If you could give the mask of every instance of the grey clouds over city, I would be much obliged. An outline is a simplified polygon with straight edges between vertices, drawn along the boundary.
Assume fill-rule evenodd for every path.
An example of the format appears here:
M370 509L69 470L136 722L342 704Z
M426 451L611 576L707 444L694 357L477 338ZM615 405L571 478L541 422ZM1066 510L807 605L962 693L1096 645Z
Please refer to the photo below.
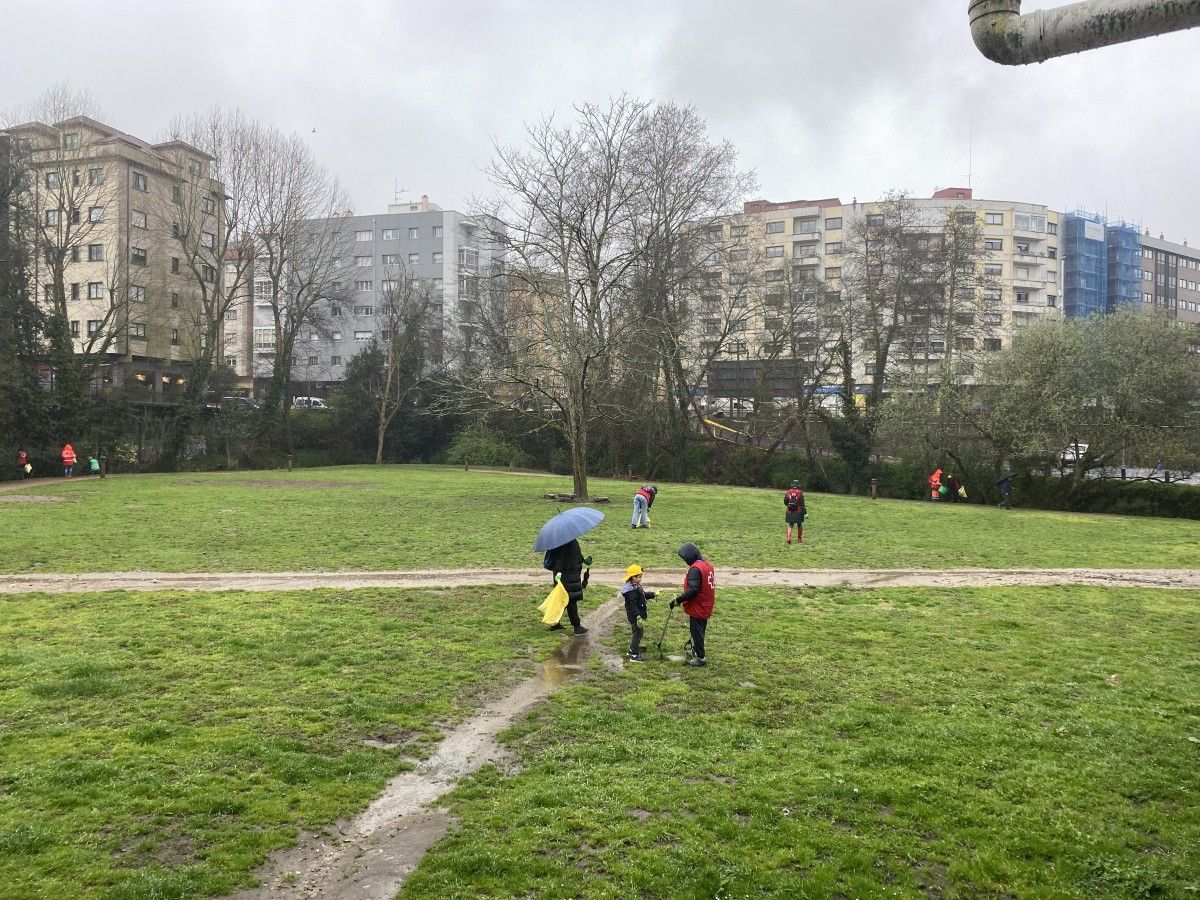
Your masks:
M383 211L398 187L403 198L427 194L443 206L461 208L489 189L480 172L493 142L519 143L524 121L621 92L696 105L714 133L737 144L743 166L758 173L759 195L776 201L831 196L866 200L898 187L922 196L971 179L978 196L1043 203L1063 211L1083 208L1132 221L1176 241L1200 242L1200 183L1194 175L1200 128L1194 97L1200 78L1200 29L1018 68L1005 68L984 60L971 43L964 0L768 0L752 5L674 0L572 4L541 2L358 2L149 4L120 0L97 7L80 3L6 4L4 109L26 102L56 81L91 90L110 124L144 138L159 137L173 115L214 105L233 106L307 137L320 158L346 183L358 212ZM1061 5L1039 0L1024 10Z

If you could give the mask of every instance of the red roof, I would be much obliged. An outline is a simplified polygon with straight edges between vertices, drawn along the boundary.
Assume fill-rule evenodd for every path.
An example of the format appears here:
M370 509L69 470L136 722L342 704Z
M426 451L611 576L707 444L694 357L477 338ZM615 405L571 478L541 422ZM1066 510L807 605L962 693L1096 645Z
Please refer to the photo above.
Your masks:
M973 189L969 188L953 187L937 191L933 194L931 199L964 199L969 200L973 199Z

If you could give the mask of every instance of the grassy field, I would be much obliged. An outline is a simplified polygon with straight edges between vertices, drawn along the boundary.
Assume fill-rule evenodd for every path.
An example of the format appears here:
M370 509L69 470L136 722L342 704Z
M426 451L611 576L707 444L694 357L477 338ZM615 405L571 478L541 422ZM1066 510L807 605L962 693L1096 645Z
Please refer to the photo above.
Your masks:
M299 826L326 824L363 808L390 777L424 754L431 739L546 658L562 640L535 621L539 590L521 589L456 591L73 595L0 597L0 897L60 897L159 898L208 896L241 884L270 849L290 843ZM363 746L365 738L401 744L396 751Z
M570 491L569 479L431 467L337 468L300 471L122 477L57 484L36 491L64 502L0 502L6 527L0 533L0 572L169 571L440 568L481 566L538 567L541 557L529 550L539 526L561 506L541 499L544 491ZM1200 567L1200 521L1081 515L817 495L810 495L804 547L784 545L781 491L663 484L652 514L653 528L634 532L628 525L634 484L593 479L592 493L612 497L606 521L584 541L599 566L622 567L632 560L651 567L678 567L674 551L685 539L694 541L720 565L811 568L1108 567Z
M508 734L526 768L512 779L487 771L459 788L451 803L463 826L435 846L401 893L403 897L1011 897L1190 897L1200 887L1200 594L1060 588L1032 590L721 592L709 633L709 668L695 671L656 661L616 675L597 668L589 682L568 687Z

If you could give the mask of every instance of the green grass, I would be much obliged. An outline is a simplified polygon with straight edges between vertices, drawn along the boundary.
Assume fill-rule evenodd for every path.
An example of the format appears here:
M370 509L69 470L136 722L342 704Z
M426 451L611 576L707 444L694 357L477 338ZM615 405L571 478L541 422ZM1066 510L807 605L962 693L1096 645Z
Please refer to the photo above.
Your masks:
M405 897L1015 897L1195 897L1200 885L1200 593L1046 587L1032 590L721 591L709 632L709 668L696 671L655 661L616 675L596 666L589 681L566 688L507 734L526 766L516 778L485 771L460 787L450 800L462 826L435 846L401 893ZM668 639L676 648L685 636L680 627ZM623 629L611 641L618 652L627 636Z
M3 502L5 527L0 534L0 572L169 571L442 568L478 566L538 567L541 557L529 550L540 525L561 506L541 499L544 491L570 491L570 480L423 466L334 468L288 472L141 476L77 481L37 489L66 503ZM978 506L871 500L831 495L809 495L804 548L785 546L781 491L663 483L652 514L653 528L634 532L628 525L634 484L593 479L592 493L612 497L607 520L584 540L599 566L622 567L635 560L648 567L678 567L674 551L685 539L694 541L719 565L811 568L1110 567L1200 567L1200 523L1195 521L1000 510Z
M221 892L248 882L248 874L272 849L292 842L298 828L324 825L364 808L390 777L424 755L445 725L455 722L534 668L562 639L543 630L534 609L542 591L511 588L443 591L319 591L308 593L124 593L0 597L0 896L11 897L194 897ZM374 749L361 744L370 737L400 743L399 750Z

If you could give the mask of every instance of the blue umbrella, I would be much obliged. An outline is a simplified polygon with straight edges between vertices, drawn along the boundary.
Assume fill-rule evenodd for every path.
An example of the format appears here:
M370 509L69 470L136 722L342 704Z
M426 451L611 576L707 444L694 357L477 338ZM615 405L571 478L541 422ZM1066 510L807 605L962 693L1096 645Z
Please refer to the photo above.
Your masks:
M533 547L534 551L544 551L554 549L568 543L596 527L604 518L604 513L587 507L574 507L563 512L550 519L541 529Z

